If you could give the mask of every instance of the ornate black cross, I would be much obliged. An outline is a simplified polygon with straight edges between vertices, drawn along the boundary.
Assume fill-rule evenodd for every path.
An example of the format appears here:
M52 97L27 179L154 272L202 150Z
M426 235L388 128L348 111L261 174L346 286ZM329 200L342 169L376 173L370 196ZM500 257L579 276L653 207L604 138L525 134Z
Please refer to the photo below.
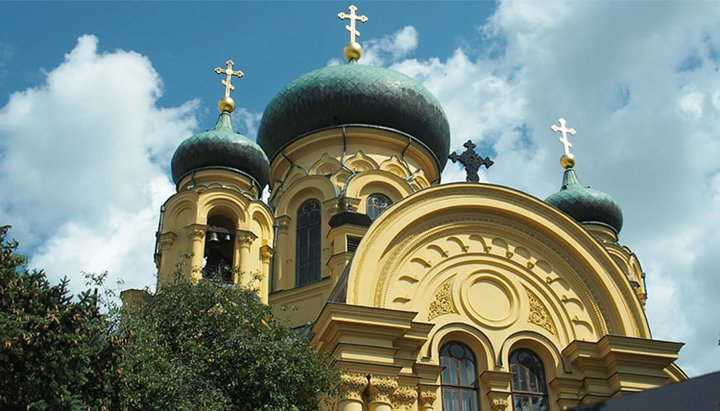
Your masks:
M469 140L462 145L467 149L461 154L451 153L449 156L453 163L459 162L464 165L467 174L466 181L469 182L479 182L478 172L481 165L484 165L487 169L495 163L488 157L483 158L479 156L475 150L476 145Z

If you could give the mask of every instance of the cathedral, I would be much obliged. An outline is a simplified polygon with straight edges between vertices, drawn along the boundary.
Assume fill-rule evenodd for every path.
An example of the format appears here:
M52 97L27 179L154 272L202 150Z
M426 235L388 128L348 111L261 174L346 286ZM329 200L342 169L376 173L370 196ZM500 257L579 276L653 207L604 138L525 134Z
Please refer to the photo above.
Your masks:
M621 208L609 194L582 185L568 139L575 133L562 118L548 133L557 132L564 149L558 174L559 191L544 200L509 187L478 182L477 167L493 163L475 154L469 141L464 153L451 155L449 122L438 100L419 82L390 69L362 64L356 24L368 20L353 7L341 14L351 38L344 51L348 64L323 67L299 77L281 89L265 108L255 142L234 131L231 115L236 105L230 95L233 77L243 76L228 60L226 68L216 68L226 89L216 126L182 141L171 160L172 177L177 190L162 207L155 254L159 286L171 280L180 265L184 277L197 281L209 272L219 272L223 282L256 289L262 302L268 304L293 327L307 327L312 342L319 351L330 353L332 364L341 372L341 395L330 409L346 411L401 410L489 411L562 410L688 379L674 362L683 343L653 340L644 310L646 291L643 271L637 256L618 240L623 221ZM463 163L468 173L468 182L441 184L441 174L449 159ZM266 200L261 196L266 185L270 193Z

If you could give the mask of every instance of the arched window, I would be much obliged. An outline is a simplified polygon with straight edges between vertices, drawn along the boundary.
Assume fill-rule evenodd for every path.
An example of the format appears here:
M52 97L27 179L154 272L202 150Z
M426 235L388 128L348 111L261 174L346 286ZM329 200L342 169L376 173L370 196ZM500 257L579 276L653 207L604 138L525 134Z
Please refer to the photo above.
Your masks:
M235 228L234 224L230 219L220 215L208 216L205 241L203 277L218 279L226 283L234 283L233 262L233 256L235 232Z
M321 207L319 201L312 199L303 203L298 210L297 216L296 247L296 286L307 284L320 279L321 224Z
M441 364L443 368L441 376L443 407L443 411L476 411L479 409L478 404L478 388L475 356L466 345L458 342L449 342L442 347L440 351Z
M370 195L367 200L366 213L373 221L386 209L392 205L392 200L388 197L383 194L377 193Z
M549 410L548 401L547 388L546 384L543 364L536 354L529 350L525 349L519 349L512 352L510 356L510 367L512 375L512 386L513 406L515 411L545 411Z

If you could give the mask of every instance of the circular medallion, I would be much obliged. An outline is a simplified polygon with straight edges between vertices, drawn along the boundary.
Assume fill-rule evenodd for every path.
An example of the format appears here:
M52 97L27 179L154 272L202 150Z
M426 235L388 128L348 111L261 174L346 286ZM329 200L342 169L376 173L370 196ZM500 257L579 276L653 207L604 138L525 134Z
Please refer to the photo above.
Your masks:
M460 285L460 297L461 303L468 315L481 324L494 328L504 328L515 322L519 316L518 292L512 284L495 273L479 272L468 276Z

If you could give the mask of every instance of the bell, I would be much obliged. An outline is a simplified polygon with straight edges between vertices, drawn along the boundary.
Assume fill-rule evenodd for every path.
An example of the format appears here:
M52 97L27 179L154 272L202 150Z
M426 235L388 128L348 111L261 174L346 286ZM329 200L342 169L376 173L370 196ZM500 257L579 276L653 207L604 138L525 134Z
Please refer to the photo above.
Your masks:
M211 232L209 239L208 238L208 243L219 243L220 241L216 232Z
M224 240L225 241L230 241L231 239L230 234L226 234Z

